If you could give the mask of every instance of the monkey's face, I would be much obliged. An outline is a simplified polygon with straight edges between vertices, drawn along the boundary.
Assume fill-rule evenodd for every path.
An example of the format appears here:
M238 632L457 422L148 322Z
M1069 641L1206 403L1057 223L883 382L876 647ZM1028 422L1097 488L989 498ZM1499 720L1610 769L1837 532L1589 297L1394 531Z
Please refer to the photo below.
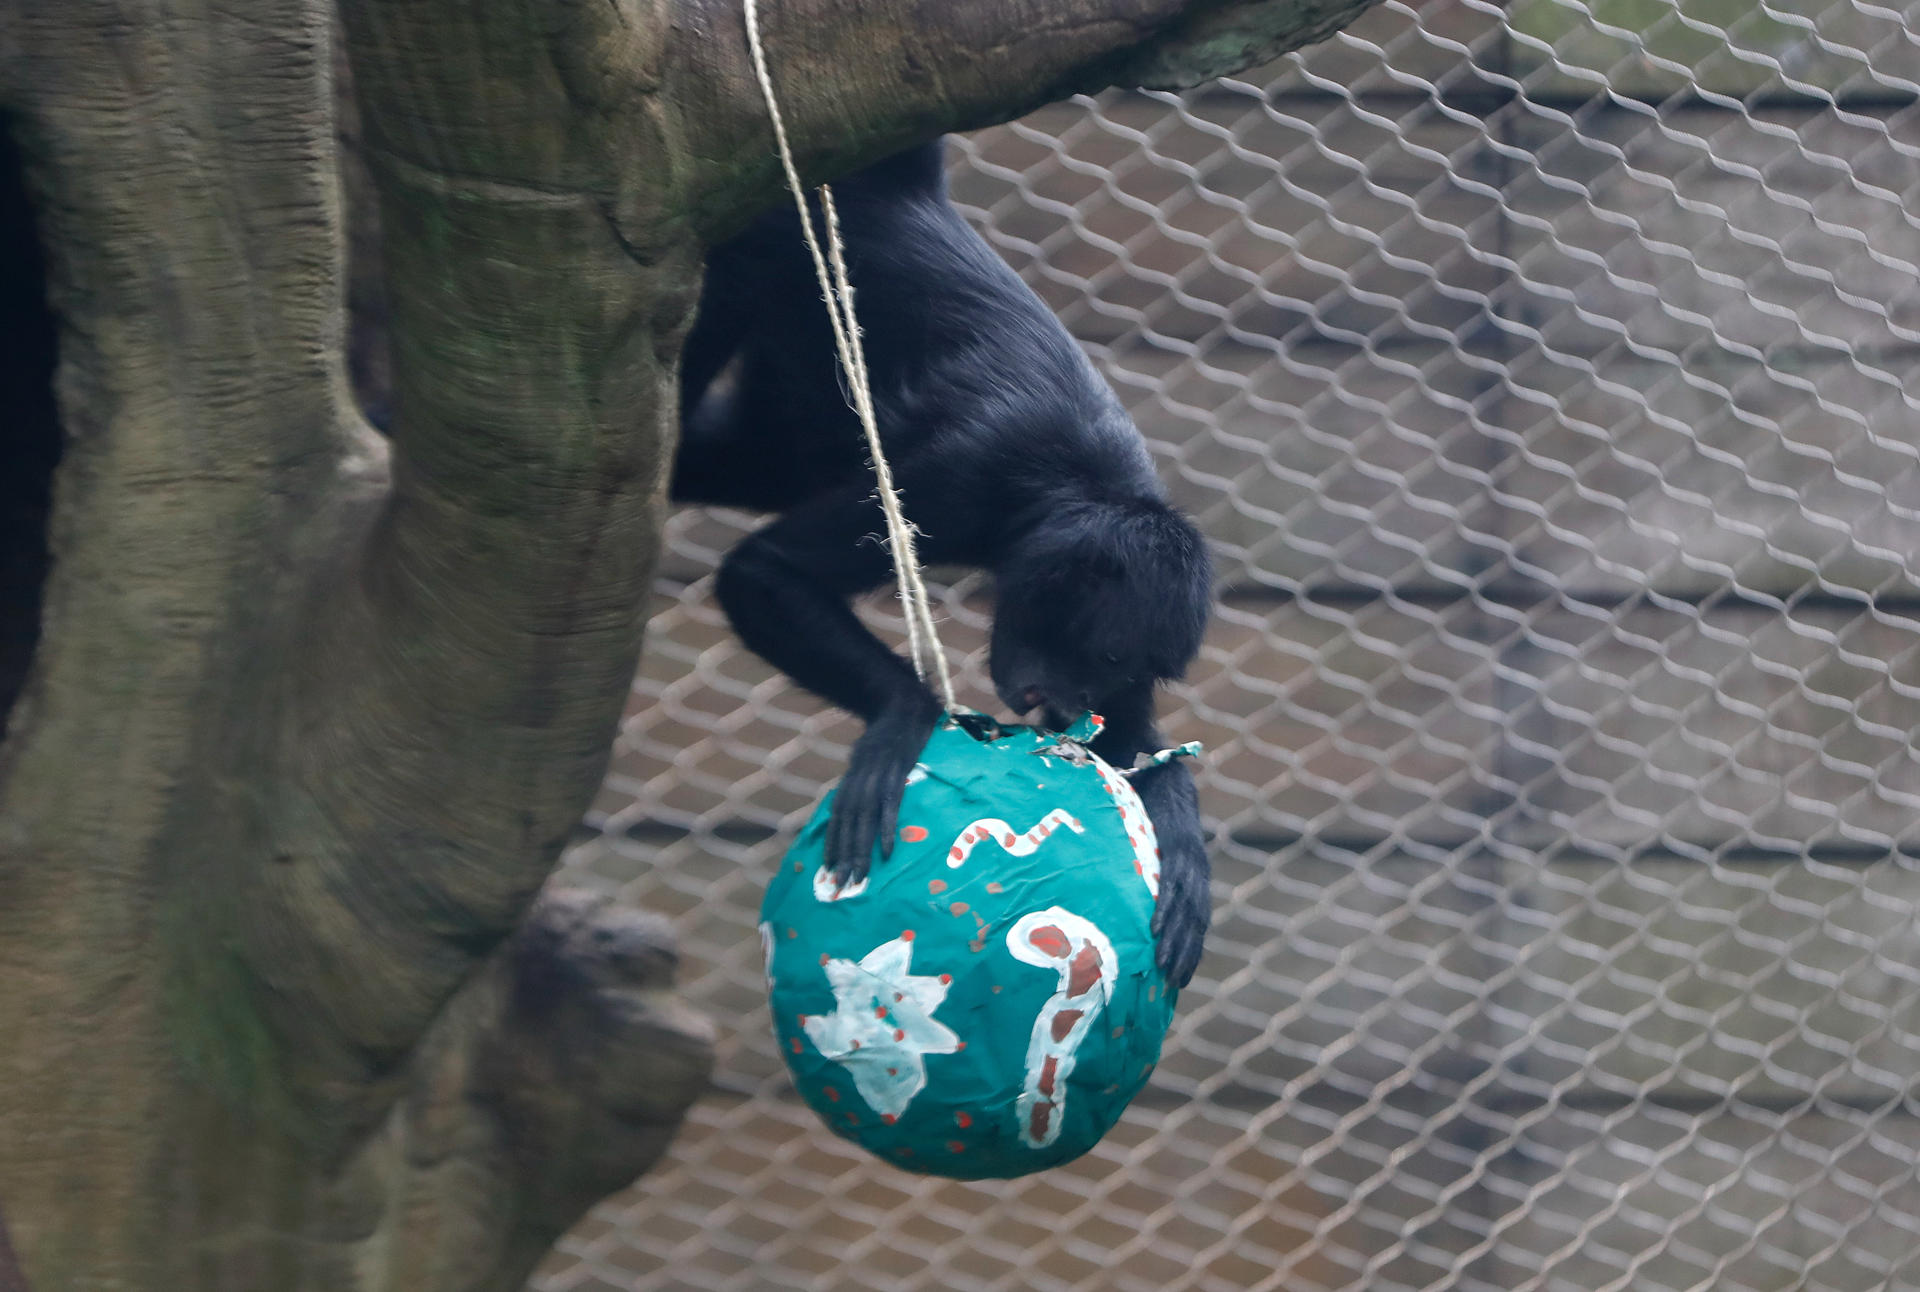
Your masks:
M1115 581L1071 592L1055 587L1051 596L1034 597L1003 593L994 619L989 669L998 698L1012 711L1023 716L1037 711L1047 727L1061 730L1082 712L1101 709L1103 701L1128 688L1172 675L1154 662L1147 637L1155 618L1138 613L1129 604L1126 584Z
M998 697L1018 715L1038 710L1056 730L1089 708L1099 713L1120 693L1149 691L1156 682L1181 676L1199 648L1210 608L1211 576L1203 539L1186 519L1156 499L1116 503L1085 503L1057 509L1025 536L1012 557L996 570L997 605L991 643L990 670Z

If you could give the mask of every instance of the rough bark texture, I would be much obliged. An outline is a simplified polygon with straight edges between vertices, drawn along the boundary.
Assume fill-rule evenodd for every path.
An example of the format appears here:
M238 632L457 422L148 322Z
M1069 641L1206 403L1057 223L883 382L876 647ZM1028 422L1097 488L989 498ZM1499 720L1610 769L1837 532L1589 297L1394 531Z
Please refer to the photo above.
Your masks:
M4 1220L4 1216L0 1216L0 1292L28 1292L28 1287L11 1244Z
M368 433L345 390L329 9L314 0L19 0L0 11L0 94L47 267L61 435L39 642L0 749L0 1197L25 1274L43 1292L201 1289L447 1292L513 1288L579 1212L654 1161L709 1071L710 1032L671 996L671 939L645 917L541 886L599 779L638 651L674 424L672 377L707 242L777 196L769 133L747 64L738 0L347 0L343 12L387 252L396 418L391 446ZM1324 31L1367 0L766 0L765 22L806 169L823 178L911 141L1122 79L1167 84L1223 73ZM26 460L18 436L0 440L0 479ZM31 617L37 585L0 606Z

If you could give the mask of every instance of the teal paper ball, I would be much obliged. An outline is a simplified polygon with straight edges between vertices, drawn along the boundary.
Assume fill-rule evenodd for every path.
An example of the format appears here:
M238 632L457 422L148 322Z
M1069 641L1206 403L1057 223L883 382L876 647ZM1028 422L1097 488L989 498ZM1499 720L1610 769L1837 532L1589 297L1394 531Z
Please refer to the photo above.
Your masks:
M1156 1064L1176 999L1155 965L1151 927L1160 859L1152 825L1125 777L1078 745L1048 732L976 721L943 723L929 741L905 789L894 852L861 883L839 891L822 865L831 794L808 822L767 891L760 916L775 1034L801 1096L835 1133L908 1170L960 1178L1015 1177L1078 1158L1113 1126Z

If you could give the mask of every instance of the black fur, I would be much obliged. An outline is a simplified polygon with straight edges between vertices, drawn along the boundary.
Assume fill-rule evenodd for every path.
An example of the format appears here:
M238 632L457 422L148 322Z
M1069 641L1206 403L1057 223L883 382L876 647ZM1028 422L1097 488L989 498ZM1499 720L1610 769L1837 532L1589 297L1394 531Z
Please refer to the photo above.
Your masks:
M1054 726L1091 707L1108 721L1094 749L1119 768L1162 744L1152 714L1155 683L1181 675L1198 649L1210 608L1211 577L1204 542L1191 523L1168 505L1138 431L1062 325L968 226L946 198L939 143L900 155L834 185L879 425L924 561L990 569L998 590L990 669L1000 699L1019 714L1040 709ZM793 210L785 206L711 251L699 314L683 355L682 440L672 488L674 499L781 513L727 556L718 576L719 599L744 643L807 688L866 720L829 825L828 860L843 876L864 875L875 848L890 855L902 786L941 709L905 660L864 630L847 601L893 577L864 441L840 385L827 315ZM1190 979L1209 920L1207 863L1190 773L1176 762L1134 778L1163 846L1162 886L1155 923L1161 969L1178 985Z

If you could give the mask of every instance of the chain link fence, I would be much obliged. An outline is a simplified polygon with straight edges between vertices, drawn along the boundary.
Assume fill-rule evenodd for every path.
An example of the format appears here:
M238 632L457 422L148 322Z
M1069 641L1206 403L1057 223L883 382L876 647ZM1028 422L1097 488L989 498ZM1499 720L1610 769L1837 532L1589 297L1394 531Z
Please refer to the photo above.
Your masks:
M1153 1083L1108 1142L1074 1166L1013 1183L962 1184L901 1174L829 1136L791 1093L769 1037L755 915L770 867L844 759L854 727L773 677L734 642L711 595L711 568L749 518L692 512L674 518L646 659L606 785L566 866L679 921L685 988L727 1035L720 1080L662 1166L580 1226L544 1270L543 1292L679 1289L1484 1292L1920 1288L1920 921L1920 389L1920 4L1913 0L1448 0L1388 2L1351 30L1251 77L1190 92L1081 99L954 146L955 196L1090 349L1154 444L1164 478L1217 544L1222 608L1202 660L1164 705L1169 736L1207 742L1202 797L1214 837L1216 930ZM944 631L982 708L986 588L969 577L943 585Z

